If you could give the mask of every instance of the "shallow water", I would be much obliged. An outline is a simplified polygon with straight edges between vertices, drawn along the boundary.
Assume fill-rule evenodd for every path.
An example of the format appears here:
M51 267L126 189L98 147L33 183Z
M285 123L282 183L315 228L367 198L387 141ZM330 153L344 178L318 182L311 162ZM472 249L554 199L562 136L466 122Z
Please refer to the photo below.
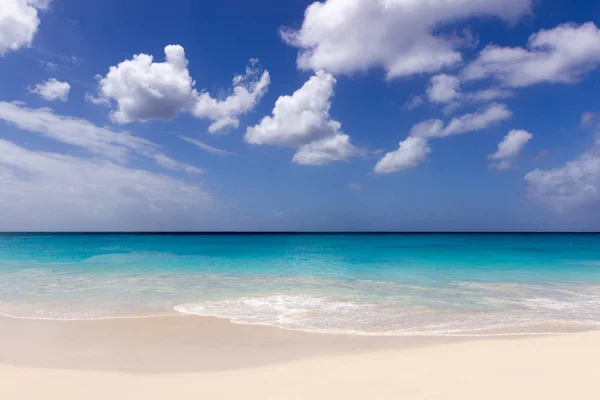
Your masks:
M286 328L326 332L386 335L497 335L599 330L600 326L600 235L561 234L539 235L485 234L449 234L255 235L5 234L0 236L0 314L29 318L75 319L182 313L229 318L235 322L273 325Z

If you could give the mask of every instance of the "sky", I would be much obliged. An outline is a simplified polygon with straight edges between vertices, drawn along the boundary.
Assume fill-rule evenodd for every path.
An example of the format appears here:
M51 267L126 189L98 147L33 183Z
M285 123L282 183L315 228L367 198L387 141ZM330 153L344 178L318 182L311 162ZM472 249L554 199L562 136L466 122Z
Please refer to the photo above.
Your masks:
M600 223L600 3L587 0L329 0L318 2L291 0L154 1L0 0L0 230L5 231L204 231L598 231Z

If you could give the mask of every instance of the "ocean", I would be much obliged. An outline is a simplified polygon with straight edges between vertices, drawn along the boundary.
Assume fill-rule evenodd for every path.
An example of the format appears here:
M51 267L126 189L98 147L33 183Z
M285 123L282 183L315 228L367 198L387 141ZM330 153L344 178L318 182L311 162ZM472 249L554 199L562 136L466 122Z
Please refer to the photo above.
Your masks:
M600 235L590 234L24 234L0 234L0 314L5 316L62 320L185 314L225 318L237 323L260 324L307 331L369 335L486 336L555 333L600 330Z

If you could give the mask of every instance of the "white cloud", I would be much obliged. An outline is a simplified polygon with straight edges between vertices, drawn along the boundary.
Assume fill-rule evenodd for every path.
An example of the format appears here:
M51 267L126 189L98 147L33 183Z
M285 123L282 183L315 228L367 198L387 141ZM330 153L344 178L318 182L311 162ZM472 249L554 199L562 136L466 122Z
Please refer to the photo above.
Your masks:
M284 40L299 49L297 64L300 69L325 70L335 74L346 74L376 68L384 68L388 78L412 75L416 73L435 72L461 62L462 58L458 49L473 40L468 34L463 37L440 33L439 27L474 17L497 17L512 20L530 12L531 0L458 0L436 1L394 0L328 0L323 2L314 2L306 10L300 30L285 29L281 32Z
M0 102L0 119L13 124L23 130L40 134L57 141L84 149L92 154L101 155L110 159L123 163L130 157L137 154L153 159L161 166L171 169L179 169L187 172L200 173L200 169L173 160L160 152L160 147L150 141L137 137L125 132L116 131L95 125L87 120L59 115L47 108L32 109L15 103Z
M467 100L478 102L484 102L491 101L499 99L507 98L515 96L515 93L509 90L504 89L500 88L496 88L492 87L492 88L485 89L468 93L464 93Z
M207 93L201 93L192 112L195 116L209 119L214 121L209 127L209 132L214 133L229 127L237 128L239 124L238 116L253 110L263 96L267 91L270 81L270 76L268 71L263 71L258 67L257 60L253 59L243 75L238 75L233 78L233 93L222 100L213 98Z
M427 95L430 102L441 103L448 103L456 99L459 95L460 80L457 77L445 74L439 74L431 78L430 83L427 89Z
M354 183L349 183L347 186L349 190L355 191L359 191L363 189L363 187L360 183L356 183L352 182Z
M67 102L71 87L69 83L60 81L54 78L52 78L36 85L30 92L37 94L44 99L50 101L58 100Z
M439 74L432 77L426 90L428 100L432 103L445 104L443 111L444 115L450 115L465 105L476 103L485 103L499 99L511 97L515 95L513 91L498 87L492 87L485 89L463 92L461 88L462 83L460 78L456 76L445 74Z
M427 138L444 136L444 124L442 120L438 119L432 119L426 120L413 125L410 131L410 136L417 137L422 137Z
M98 158L88 159L60 154L26 149L6 140L0 139L0 212L3 216L0 222L0 230L157 230L198 229L209 214L214 214L215 204L210 194L201 187L164 175L128 167Z
M48 8L50 0L2 0L0 8L0 55L10 51L18 50L20 48L30 46L39 28L40 22L38 14L38 10L44 10Z
M235 155L235 153L217 148L206 144L196 139L191 138L183 136L180 136L181 139L196 146L197 147L212 154L224 156L233 155Z
M533 138L532 134L524 130L511 130L499 144L497 152L489 156L490 159L495 161L490 164L490 166L499 170L503 170L511 167L513 159L519 155L526 144L528 142Z
M574 160L567 162L564 166L550 170L543 170L537 169L529 173L525 177L530 195L536 200L543 202L559 210L569 208L594 204L600 201L600 138L597 138L593 147Z
M527 48L517 47L501 47L494 45L489 45L483 49L476 60L471 63L462 71L462 80L472 80L492 78L507 86L514 87L523 87L545 82L554 83L571 83L576 82L586 74L600 65L600 31L593 22L589 22L581 25L573 24L564 24L549 30L542 30L530 37Z
M202 169L189 165L179 162L161 153L157 152L155 152L148 154L144 154L152 159L159 165L167 169L174 170L181 170L187 173L194 174L201 174L205 172Z
M323 165L332 162L346 159L358 152L350 142L350 137L342 132L307 144L299 147L292 161L302 165Z
M442 137L486 129L494 125L511 117L513 113L503 104L492 104L473 113L465 114L459 117L454 117L445 127L442 120L437 119L427 120L414 125L411 130L411 136L414 136L427 138Z
M515 93L509 90L495 87L469 92L458 92L454 98L454 100L446 104L442 111L444 115L448 116L454 113L459 109L466 105L470 105L480 103L487 103L499 99L503 99L515 96Z
M426 138L411 136L400 142L398 150L387 153L376 165L374 171L379 174L395 172L416 167L419 164L425 160L431 151Z
M126 60L110 68L106 76L99 79L99 95L101 99L112 100L116 101L116 110L111 114L111 118L116 122L123 124L138 120L145 121L152 119L169 119L184 111L191 109L195 103L196 95L193 81L187 68L188 64L183 47L176 45L165 46L166 61L161 63L154 62L152 55L142 54L134 55L133 60Z
M428 143L430 139L437 138L442 138L472 131L477 131L489 128L499 122L507 119L512 116L512 112L503 104L492 104L473 113L454 118L446 125L439 119L434 119L426 120L416 124L412 127L408 138L401 142L398 150L388 153L375 165L375 173L387 173L399 171L415 167L426 159L431 150Z
M474 113L466 114L462 116L454 118L450 121L444 129L442 136L446 136L464 133L466 132L483 130L489 128L497 123L508 119L512 116L512 112L503 104L492 104Z
M266 92L270 81L269 73L259 68L257 60L252 59L244 74L234 76L232 94L224 99L215 99L205 92L199 93L195 88L195 82L192 78L188 69L188 61L183 47L178 45L170 45L165 47L166 62L154 62L153 57L142 53L111 67L106 77L99 77L98 96L87 96L87 99L95 103L116 104L116 109L111 114L111 119L118 123L123 124L135 121L148 121L154 119L171 119L181 113L190 112L195 116L213 121L209 128L209 132L215 132L239 125L239 116L252 110Z
M296 147L338 133L342 125L337 121L331 119L329 115L333 93L333 88L336 82L335 78L330 74L320 71L313 76L299 89L291 95L280 96L276 102L271 116L264 117L257 126L248 127L245 136L246 141L252 144L267 144Z
M292 161L301 164L321 165L330 162L344 159L353 154L355 150L350 142L350 138L341 129L341 123L332 119L329 114L336 79L330 74L320 71L313 76L300 88L291 95L280 96L276 102L271 116L264 117L259 124L247 128L245 139L248 143L259 145L275 145L299 148Z

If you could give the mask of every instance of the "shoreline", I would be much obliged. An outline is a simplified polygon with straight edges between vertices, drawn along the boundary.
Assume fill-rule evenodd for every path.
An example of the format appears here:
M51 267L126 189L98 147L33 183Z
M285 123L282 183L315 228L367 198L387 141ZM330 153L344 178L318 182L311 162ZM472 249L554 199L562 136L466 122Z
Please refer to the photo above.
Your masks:
M19 316L4 313L0 313L0 321L5 320L39 321L58 322L89 322L98 321L131 320L183 317L225 321L233 325L273 328L288 331L321 335L346 336L381 338L428 338L443 339L447 338L472 339L519 338L564 335L583 333L600 332L600 326L595 329L577 329L572 326L565 328L567 325L593 323L586 321L547 321L546 326L551 326L556 330L541 330L544 324L531 325L529 329L534 326L539 330L519 331L510 332L510 329L516 329L523 325L503 326L509 331L481 333L473 333L493 329L493 327L464 330L457 330L452 333L448 332L408 331L367 332L352 330L339 331L311 328L300 328L284 326L265 322L248 322L240 321L230 317L213 315L206 315L182 312L175 310L171 312L152 314L113 315L109 316L68 318ZM556 329L559 325L563 329Z
M600 376L596 361L600 355L600 333L596 332L520 337L478 338L373 337L308 333L263 326L236 324L218 318L191 316L174 316L125 319L78 321L25 320L0 317L0 398L22 399L59 398L63 400L121 398L163 399L168 396L180 398L265 399L399 399L505 399L510 398L593 399Z

